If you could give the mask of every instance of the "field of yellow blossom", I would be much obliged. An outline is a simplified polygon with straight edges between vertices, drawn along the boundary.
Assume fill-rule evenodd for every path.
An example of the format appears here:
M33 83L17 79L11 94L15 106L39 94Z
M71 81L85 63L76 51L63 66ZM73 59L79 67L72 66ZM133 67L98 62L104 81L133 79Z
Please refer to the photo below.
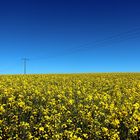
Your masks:
M0 140L104 140L136 140L140 139L140 73L104 73L100 74L72 74L28 75L1 75L0 78Z

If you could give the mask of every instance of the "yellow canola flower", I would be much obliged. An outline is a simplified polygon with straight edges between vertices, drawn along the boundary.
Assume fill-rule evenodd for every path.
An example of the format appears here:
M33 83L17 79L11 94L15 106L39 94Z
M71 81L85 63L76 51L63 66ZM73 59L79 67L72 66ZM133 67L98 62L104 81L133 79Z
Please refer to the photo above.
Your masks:
M0 114L4 113L5 111L4 107L1 105L0 108Z
M136 133L139 131L139 128L136 126L133 127L133 132Z
M8 99L10 103L11 102L14 101L15 98L13 96Z
M29 140L33 139L33 137L31 133L29 132L28 131L28 135L27 135Z
M70 140L82 140L82 138L78 137L75 135L71 137Z
M121 136L119 133L120 131L126 140L130 136L134 139L138 136L138 132L140 128L140 114L139 110L140 106L140 93L139 95L140 87L140 74L130 73L132 74L121 74L117 73L111 74L105 73L107 74L85 74L55 75L57 74L49 75L16 75L0 76L0 122L1 126L0 133L0 139L35 139L55 139L57 140L62 139L79 140L86 139L84 140L93 139L102 139L119 140ZM129 130L127 136L126 133L127 129ZM94 137L96 134L96 138Z
M103 126L102 130L105 134L106 133L108 132L108 128L104 127Z
M112 121L112 123L114 126L118 126L120 123L121 122L117 119L116 119Z
M92 100L92 95L88 95L88 100L92 101L90 100Z
M111 140L120 140L120 138L118 134L119 133L115 133L111 138Z
M140 106L139 103L136 103L132 106L136 109L135 110L139 109Z
M73 99L70 99L69 102L71 105L75 102L74 101Z
M18 101L18 106L22 108L23 107L25 106L25 102L21 101L19 103Z
M44 127L39 127L39 131L44 131Z
M110 109L113 110L114 108L114 103L111 103L110 105Z
M4 94L6 95L10 94L9 93L8 89L4 89Z
M3 120L0 120L0 126L3 122Z
M25 122L21 122L21 124L20 125L26 128L29 128L30 127L29 123Z
M87 139L88 139L88 134L85 134L84 132L83 137Z
M80 95L81 93L82 92L78 90L77 93L77 95Z

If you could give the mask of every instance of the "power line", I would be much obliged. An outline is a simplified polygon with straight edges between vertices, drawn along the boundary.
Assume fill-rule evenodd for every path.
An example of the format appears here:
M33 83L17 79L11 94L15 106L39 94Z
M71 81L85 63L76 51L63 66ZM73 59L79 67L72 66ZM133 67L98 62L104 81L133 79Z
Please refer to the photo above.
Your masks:
M57 57L69 55L74 53L88 49L90 49L94 44L94 48L98 48L100 47L104 48L107 46L100 46L105 44L110 45L112 44L112 41L117 41L116 43L123 41L124 41L136 38L138 37L139 39L140 35L140 27L139 27L137 28L136 28L132 30L127 31L114 35L111 36L103 39L101 40L94 41L92 44L92 42L81 45L77 47L69 48L71 49L67 50L67 52L58 53L58 55L53 55L48 57L31 59L30 60L36 60L34 61L39 60L44 60L52 58L56 58ZM25 75L27 72L27 61L29 61L29 60L28 58L24 58L22 59L23 63L23 71Z
M51 58L55 58L57 57L64 56L75 53L81 51L86 50L84 49L89 49L94 46L95 49L95 47L97 48L102 47L102 48L106 46L100 46L106 44L110 45L112 44L111 41L118 41L115 43L117 43L128 40L136 38L139 38L140 36L140 27L137 27L131 30L119 33L115 35L113 35L109 37L105 38L101 40L94 41L92 44L92 42L83 44L84 45L79 45L78 47L74 47L67 50L67 52L62 52L63 54L53 55L48 57L40 58L34 58L31 60L45 60ZM91 45L93 46L90 46Z
M93 42L93 46L91 43L87 43L79 46L80 47L74 47L69 49L71 50L67 50L71 53L71 52L73 53L78 52L83 50L92 48L94 45L94 48L98 48L100 47L104 48L107 46L100 46L105 44L110 45L111 45L113 40L114 41L116 42L114 43L118 43L124 41L125 41L136 38L139 38L140 36L140 28L138 28L139 30L134 30L134 32L131 31L133 30L122 33L117 34L104 39Z

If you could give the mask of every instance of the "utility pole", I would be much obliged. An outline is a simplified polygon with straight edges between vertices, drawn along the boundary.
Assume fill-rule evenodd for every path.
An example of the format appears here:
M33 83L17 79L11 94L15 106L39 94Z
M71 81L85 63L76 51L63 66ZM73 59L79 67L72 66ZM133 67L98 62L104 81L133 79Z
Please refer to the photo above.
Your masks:
M26 58L21 59L23 60L23 66L24 74L26 74L27 70L27 65L26 67L27 61L30 59Z

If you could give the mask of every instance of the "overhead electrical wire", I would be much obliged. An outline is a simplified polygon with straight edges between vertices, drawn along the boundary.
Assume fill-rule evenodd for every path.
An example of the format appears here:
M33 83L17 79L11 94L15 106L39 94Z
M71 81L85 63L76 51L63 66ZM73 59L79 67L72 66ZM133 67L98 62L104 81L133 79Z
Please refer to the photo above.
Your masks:
M139 38L140 36L140 27L137 27L137 28L127 31L119 33L120 34L113 35L109 37L104 38L106 39L99 40L92 42L87 43L77 46L67 49L68 50L61 53L58 53L58 55L52 55L47 57L37 58L31 58L30 60L36 61L37 60L44 60L52 58L60 57L73 54L73 53L77 53L81 51L86 51L88 49L102 48L106 48L112 44L116 43L120 43L120 42L129 40Z
M115 35L109 36L111 37L107 37L103 39L92 42L87 43L77 46L70 48L65 51L61 51L63 52L56 54L58 55L47 56L49 57L35 58L30 58L30 61L40 61L61 57L71 55L75 53L83 52L84 51L88 51L92 49L105 48L106 48L111 45L115 43L119 43L123 41L126 41L132 39L140 38L140 27L137 27L137 28L129 30L129 31L122 32ZM12 68L13 70L13 66L15 69L15 65L14 65L1 69L0 68L0 73L4 73L2 72L8 70Z

